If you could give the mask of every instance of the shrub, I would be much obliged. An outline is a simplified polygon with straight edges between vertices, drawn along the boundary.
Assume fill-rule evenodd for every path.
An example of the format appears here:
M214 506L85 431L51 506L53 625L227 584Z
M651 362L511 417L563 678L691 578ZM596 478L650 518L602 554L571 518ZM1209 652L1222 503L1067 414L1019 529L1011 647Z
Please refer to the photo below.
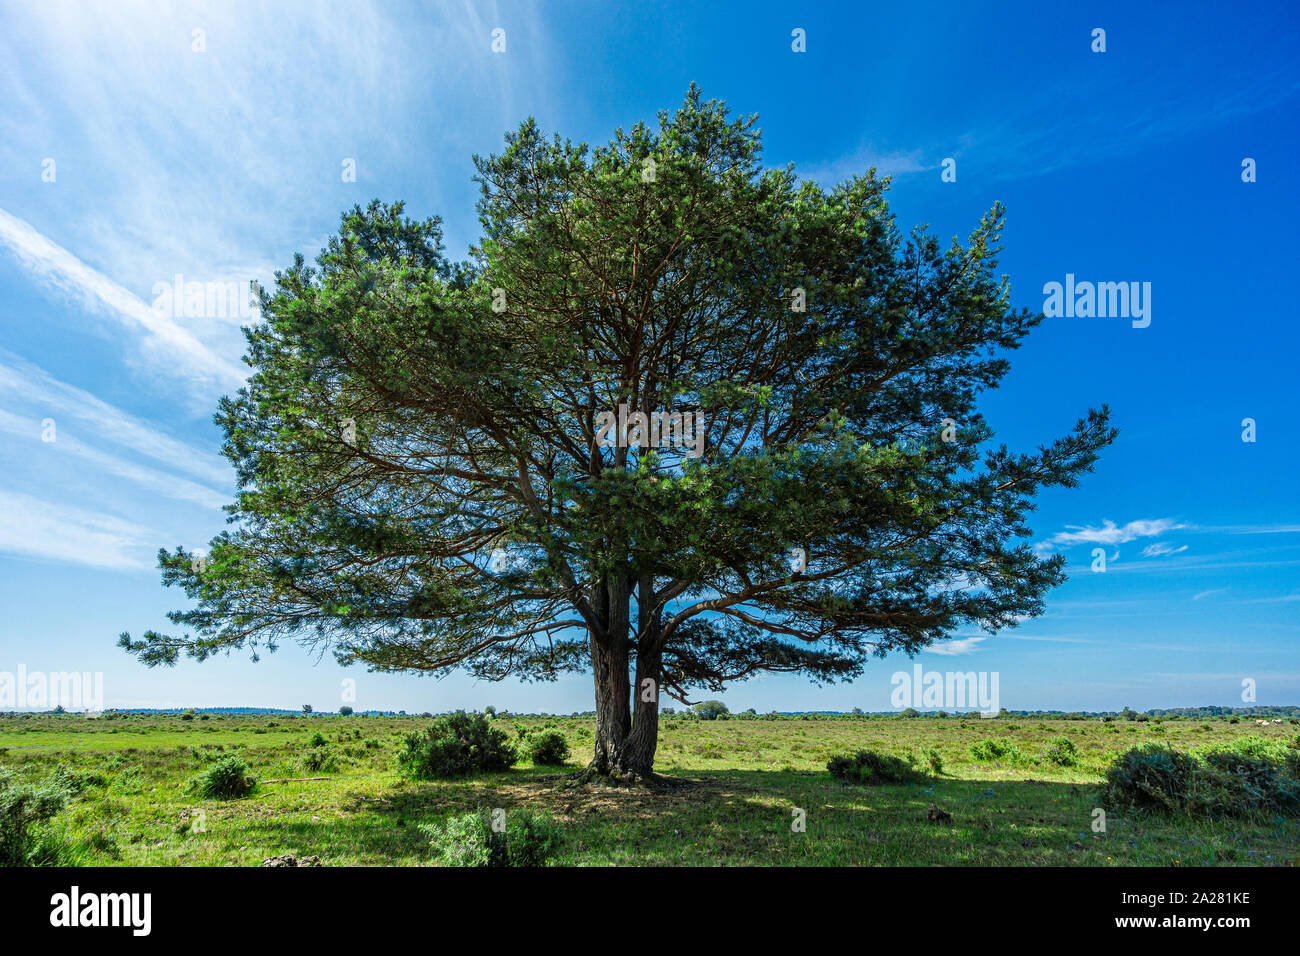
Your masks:
M304 771L313 772L332 773L337 772L339 768L337 756L328 747L320 746L314 746L303 752L299 759Z
M197 793L200 797L222 799L243 797L253 791L256 784L255 780L251 775L251 768L240 758L233 756L226 756L210 764L193 777L188 787L188 792Z
M55 769L51 778L51 783L71 796L80 795L87 787L104 787L107 783L107 779L103 774L87 771L76 771L60 763Z
M1206 785L1196 796L1196 808L1213 818L1246 816L1259 812L1273 812L1291 816L1300 814L1300 782L1287 774L1283 766L1268 758L1250 756L1230 749L1208 754L1204 761Z
M923 755L932 773L937 776L943 774L943 760L939 751L935 747L930 747L923 750Z
M841 782L874 785L915 782L923 780L924 776L910 766L907 761L892 755L862 750L851 756L840 755L832 757L826 767L833 776Z
M564 764L570 753L570 749L564 734L556 730L542 730L528 736L524 743L525 752L535 765L559 766Z
M463 776L477 772L508 770L519 758L509 743L505 732L492 726L485 716L458 711L435 719L433 724L424 730L406 733L396 759L403 774L416 779L445 779Z
M982 761L991 761L1005 758L1014 760L1020 754L1011 740L986 738L970 746L970 753L974 759Z
M500 866L526 867L543 866L562 846L562 835L559 827L550 817L525 810L513 810L506 814L502 832L493 830L492 811L480 810L452 817L443 824L424 825L419 829L429 836L434 860L438 865L453 867L477 867Z
M1078 750L1074 742L1065 736L1057 736L1050 739L1048 748L1044 751L1044 758L1051 763L1066 767L1071 767L1076 765L1078 761Z
M15 782L10 771L0 767L0 866L10 867L25 866L35 862L34 857L42 854L42 825L62 810L71 794L56 781L48 781L42 785L20 784Z
M308 742L308 747L322 747L328 744L327 738L320 732L316 731Z
M1146 812L1179 813L1216 819L1247 816L1261 812L1300 815L1300 781L1294 776L1289 763L1228 749L1209 753L1201 760L1159 745L1130 749L1120 756L1108 771L1102 790L1102 803L1109 808L1125 808Z

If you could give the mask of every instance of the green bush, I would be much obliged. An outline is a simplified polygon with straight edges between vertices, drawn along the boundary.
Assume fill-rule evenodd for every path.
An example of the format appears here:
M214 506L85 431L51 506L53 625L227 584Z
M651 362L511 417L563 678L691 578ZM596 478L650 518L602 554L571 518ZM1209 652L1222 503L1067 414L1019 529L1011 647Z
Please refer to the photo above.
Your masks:
M403 774L416 779L449 779L474 773L506 770L513 766L519 757L509 743L505 732L492 726L485 716L460 711L436 718L426 730L406 733L396 759Z
M504 827L499 833L492 827L492 811L480 810L455 816L441 824L424 825L420 829L429 837L434 860L438 865L453 867L477 867L500 866L525 867L543 866L562 846L562 834L560 828L550 817L525 810L513 810L505 814Z
M538 765L559 766L564 764L571 752L565 735L557 730L542 730L525 737L524 750L533 763Z
M228 799L242 797L252 792L256 785L256 781L251 775L251 768L240 758L233 756L227 756L211 763L192 778L187 790L204 798Z
M1018 750L1010 740L986 738L970 746L969 750L974 759L982 761L990 761L1002 759L1008 759L1015 760L1019 755Z
M0 768L0 866L11 867L25 866L44 861L35 858L50 855L44 850L48 842L44 837L43 825L62 810L71 794L56 781L48 781L40 785L22 784L16 782L8 768Z
M938 750L934 747L924 748L922 753L932 773L938 776L943 774L943 761L942 756Z
M1044 758L1049 762L1065 767L1074 767L1078 762L1078 750L1074 742L1065 736L1057 736L1050 739L1048 748L1044 751Z
M303 752L299 759L304 770L310 772L333 773L338 771L339 767L337 756L326 746L314 746Z
M861 750L851 756L840 755L832 757L826 767L834 777L842 782L873 785L916 782L926 779L924 775L915 770L908 762L896 756Z
M1132 749L1119 756L1107 773L1100 799L1106 808L1189 815L1214 819L1248 816L1265 812L1300 816L1300 785L1289 762L1254 756L1231 748L1208 753L1201 760L1159 745L1149 745Z

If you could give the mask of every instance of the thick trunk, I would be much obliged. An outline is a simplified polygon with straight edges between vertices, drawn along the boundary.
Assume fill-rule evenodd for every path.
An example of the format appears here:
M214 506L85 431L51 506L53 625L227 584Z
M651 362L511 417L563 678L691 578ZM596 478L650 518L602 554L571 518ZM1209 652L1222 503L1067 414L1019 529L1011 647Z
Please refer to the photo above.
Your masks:
M631 730L623 750L622 769L640 776L649 776L652 772L657 743L658 729L660 684L659 661L657 655L638 656L636 677L633 687L634 712Z
M596 736L591 771L604 775L646 777L652 774L658 731L660 653L638 653L635 682L629 687L630 643L627 638L630 627L630 593L626 585L610 584L601 597L600 608L608 623L605 640L592 639L590 644L596 704ZM645 639L647 620L639 622L640 646L653 645Z
M595 749L591 769L603 774L622 773L621 758L630 727L628 671L629 663L627 645L624 640L613 641L611 646L604 646L593 639L591 644L596 706Z

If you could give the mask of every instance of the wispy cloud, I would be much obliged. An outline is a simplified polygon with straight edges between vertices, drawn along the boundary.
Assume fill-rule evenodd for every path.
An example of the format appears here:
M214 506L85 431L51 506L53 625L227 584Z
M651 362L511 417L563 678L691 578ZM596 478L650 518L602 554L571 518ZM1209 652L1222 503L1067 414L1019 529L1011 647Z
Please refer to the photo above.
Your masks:
M161 310L156 310L113 280L87 265L70 252L40 233L28 223L0 209L0 241L37 280L110 318L130 333L139 336L155 370L169 377L177 373L200 384L214 384L225 388L238 387L247 375L237 364L213 352Z
M1116 545L1130 542L1141 538L1158 536L1169 531L1182 529L1189 526L1170 518L1138 519L1121 526L1106 518L1100 527L1067 525L1067 529L1038 544L1037 548L1041 552L1083 544Z
M141 420L105 402L86 391L61 381L34 365L13 354L0 349L0 394L5 406L11 409L23 408L36 418L53 417L60 426L68 419L84 426L85 433L136 452L203 481L222 487L230 485L233 479L232 469L222 458L168 436L159 425Z
M974 653L980 643L988 639L983 636L974 636L969 638L953 639L936 644L926 648L928 652L943 656L959 656Z
M1194 601L1198 601L1210 596L1227 592L1231 589L1228 587L1224 587L1202 591L1194 595L1192 599Z
M150 556L156 548L157 533L141 526L111 515L45 501L23 493L0 491L0 552L116 570L142 570L151 566Z
M1174 555L1188 550L1188 546L1184 545L1176 547L1170 543L1164 542L1159 542L1144 547L1141 553L1145 557L1160 557Z
M0 431L19 438L25 438L53 455L69 454L102 472L126 479L151 492L178 500L194 502L208 508L219 509L230 501L227 496L189 480L136 464L95 449L67 434L57 435L55 442L43 443L40 438L42 430L41 422L20 417L0 409Z

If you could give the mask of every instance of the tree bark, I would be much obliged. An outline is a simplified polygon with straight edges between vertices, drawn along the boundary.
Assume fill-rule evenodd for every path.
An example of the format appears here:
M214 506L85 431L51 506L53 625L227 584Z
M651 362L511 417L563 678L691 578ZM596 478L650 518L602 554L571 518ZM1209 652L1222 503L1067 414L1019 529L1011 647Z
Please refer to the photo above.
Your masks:
M627 582L611 582L604 590L598 605L607 623L604 641L593 636L590 642L596 705L596 735L593 758L588 770L601 775L647 777L652 775L654 758L657 747L661 656L656 640L658 632L646 609L641 612L635 682L629 687L629 669L632 644L628 639L630 624L630 588Z
M593 638L591 644L596 706L595 750L590 769L602 774L616 774L622 772L621 761L623 748L630 728L628 669L629 664L627 644L624 638L615 638L606 645Z

